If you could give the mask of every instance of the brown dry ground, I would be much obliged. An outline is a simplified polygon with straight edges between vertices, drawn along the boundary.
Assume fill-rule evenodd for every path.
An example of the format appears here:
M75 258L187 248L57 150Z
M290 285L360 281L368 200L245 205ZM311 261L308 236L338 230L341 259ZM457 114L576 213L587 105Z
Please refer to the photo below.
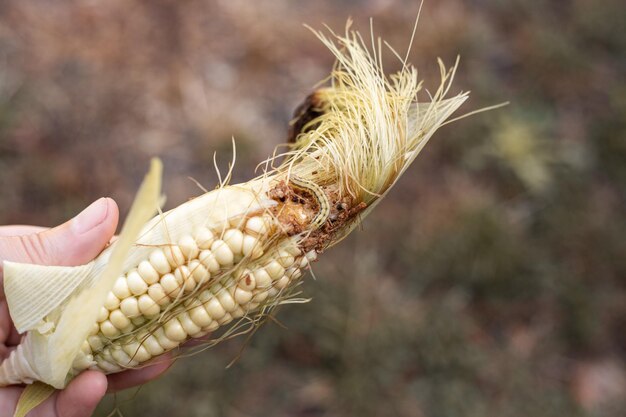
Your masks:
M626 409L626 117L626 36L622 26L626 8L622 0L508 0L427 0L411 57L432 88L438 55L450 64L459 53L462 57L456 89L473 91L466 111L510 99L510 107L460 121L442 129L384 203L352 236L316 263L316 280L307 278L304 289L311 303L284 307L277 315L287 329L270 323L255 335L234 367L223 369L241 349L242 341L231 341L195 357L180 360L165 377L116 399L124 416L379 416L476 417L623 416ZM255 165L286 139L291 112L328 72L333 60L302 23L321 29L323 22L340 31L350 14L362 31L368 32L368 17L374 17L376 31L401 51L406 50L418 2L397 0L249 1L11 1L0 2L0 223L58 224L101 195L114 196L124 213L153 154L164 159L169 208L200 192L189 176L210 189L217 181L211 161L214 150L222 167L229 160L231 135L238 141L237 181L251 177ZM103 417L115 407L110 397L96 414ZM387 69L398 68L390 54Z

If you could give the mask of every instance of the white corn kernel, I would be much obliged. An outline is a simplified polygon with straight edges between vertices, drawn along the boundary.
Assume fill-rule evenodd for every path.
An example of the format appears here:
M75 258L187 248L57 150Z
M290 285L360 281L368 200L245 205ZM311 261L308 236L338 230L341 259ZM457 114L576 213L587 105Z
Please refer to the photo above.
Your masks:
M131 324L131 322L127 316L119 309L116 309L110 313L109 321L118 329L121 330L127 327Z
M306 258L311 262L315 261L317 258L317 253L315 250L311 250L305 254Z
M154 330L152 334L157 340L159 344L163 349L168 350L174 349L181 344L177 341L172 339L167 336L163 327L159 326ZM173 320L177 322L175 319L173 319L168 321L168 322Z
M244 316L246 312L241 306L237 306L237 307L234 311L230 313L233 318L239 318Z
M253 275L254 275L257 288L267 288L271 285L272 281L270 276L265 269L261 268L257 270L256 270Z
M293 264L295 260L293 256L288 252L284 250L280 250L277 259L278 263L285 268L287 268Z
M151 253L149 257L149 261L156 271L160 274L165 274L171 272L171 267L162 249L156 249Z
M211 332L217 330L219 327L220 326L218 322L216 321L212 321L211 324L202 329L207 332Z
M109 292L105 301L104 306L106 309L110 310L114 310L119 307L120 301L114 294L113 292Z
M233 253L237 255L242 254L243 242L243 233L239 229L234 228L226 230L223 236L223 239L231 249Z
M233 319L233 318L230 313L226 313L222 318L218 320L218 322L220 325L224 325L230 323Z
M229 246L222 240L218 239L213 242L211 247L211 251L221 266L229 266L233 264L234 260L234 256L233 252Z
M283 266L278 262L276 260L272 260L266 267L265 265L265 269L272 279L274 281L280 279L284 274L285 270Z
M189 269L194 280L199 286L209 281L210 273L204 265L197 260L192 260L189 264Z
M109 315L109 311L107 308L103 307L101 307L98 314L97 318L97 322L102 322L107 319Z
M187 311L198 306L202 304L198 299L196 294L192 297L188 298L183 301L183 305Z
M261 303L267 299L268 295L268 291L266 290L261 290L263 291L259 291L254 295L253 300L256 303Z
M85 340L81 346L81 351L86 355L88 355L92 353L92 349L87 340Z
M113 363L114 361L113 357L111 355L111 349L110 347L106 347L101 353L102 357L109 362Z
M288 269L285 274L291 279L289 280L295 280L299 279L302 275L302 273L300 269L295 267L292 267Z
M226 313L226 311L222 305L217 298L214 297L204 303L204 307L213 320L218 320L222 318Z
M258 258L263 255L263 250L260 241L255 237L251 235L246 234L243 239L243 243L242 250L244 256L249 256L253 260Z
M120 346L125 352L129 357L133 357L135 353L139 347L139 343L135 340L131 340L131 341L120 344Z
M144 316L152 317L160 313L160 307L149 295L145 294L139 297L138 301L138 305L139 309Z
M158 305L163 306L169 304L170 300L161 284L160 283L156 283L151 285L148 289L148 294Z
M236 287L235 291L234 292L234 297L235 301L241 305L244 304L248 303L252 298L253 294L249 291L245 290L240 287Z
M208 301L213 298L213 294L210 289L205 289L198 294L196 298L200 303L204 303Z
M177 296L180 291L181 287L181 283L179 283L174 275L169 273L161 277L160 283L165 292L166 295L173 298L177 297Z
M198 247L195 239L190 235L184 235L179 239L178 244L183 254L187 260L194 259L196 258L199 252L199 248Z
M133 295L139 295L144 294L147 290L148 286L147 284L136 270L131 270L126 275L128 287Z
M218 273L221 267L214 254L209 250L202 250L199 256L199 260L208 270L212 274Z
M177 314L177 318L183 328L188 335L192 337L201 332L200 326L196 325L191 318L187 311Z
M104 336L110 338L118 336L120 333L118 329L108 320L106 320L101 323L100 324L100 330Z
M185 263L185 258L181 249L178 245L173 244L163 248L164 254L172 268L175 268Z
M285 276L283 276L278 280L274 282L274 287L280 290L281 290L287 287L290 281L289 277Z
M202 250L210 248L210 247L214 240L214 235L212 231L205 226L199 228L196 232L195 236L195 240L199 248Z
M144 346L140 345L133 359L138 361L140 364L145 362L151 359L153 357L152 356L147 350Z
M150 334L142 334L139 338L146 349L152 356L158 356L165 352L164 348L159 344L156 337Z
M114 373L119 371L120 369L121 368L110 361L105 360L105 359L98 356L95 360L96 360L97 366L102 370L107 373Z
M294 257L297 257L301 255L302 253L301 249L298 246L294 245L290 245L284 248L285 251Z
M209 315L202 305L197 305L199 306L193 308L189 310L189 315L194 323L199 327L204 328L211 324L212 320L211 316Z
M228 312L232 311L237 307L236 303L230 293L224 288L223 288L216 293L216 297L224 309Z
M190 293L193 292L196 287L196 281L192 278L194 277L190 277L186 279L184 283L184 290L186 293Z
M148 285L154 284L159 281L160 275L150 262L146 260L142 260L138 265L137 270L139 274Z
M167 338L173 341L181 342L187 339L187 334L181 324L176 317L173 317L164 323L164 331Z
M245 228L246 231L259 236L266 234L268 230L267 223L264 218L256 216L250 218L247 222Z
M117 279L112 290L113 294L119 299L121 300L131 296L131 293L128 287L126 277L122 276L117 278Z
M183 283L191 276L191 273L189 269L186 265L182 265L178 267L174 270L174 275L177 281L178 282L182 284Z
M120 305L120 309L128 318L132 318L140 316L139 306L138 308L137 298L133 297L129 297L121 301Z
M121 334L124 335L128 334L134 331L135 329L131 319L131 323L129 325L122 329L120 331Z
M120 365L124 367L134 367L138 365L138 362L133 360L130 356L126 354L122 348L118 346L112 348L111 355L116 362Z
M131 322L134 327L139 327L146 323L147 321L146 317L145 317L142 315L138 316L131 319L130 320Z
M137 342L132 343L124 344L123 349L128 356L134 361L141 363L148 361L152 356L142 345Z
M258 307L260 303L254 301L254 298L252 301L247 304L246 309L248 311L252 311Z
M93 352L94 351L99 351L103 349L104 345L104 344L101 337L99 336L89 336L87 340Z

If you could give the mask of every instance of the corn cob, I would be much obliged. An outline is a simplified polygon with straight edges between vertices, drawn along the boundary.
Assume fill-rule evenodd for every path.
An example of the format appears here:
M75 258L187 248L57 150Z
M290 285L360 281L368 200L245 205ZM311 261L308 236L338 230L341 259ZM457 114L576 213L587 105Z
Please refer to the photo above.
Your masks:
M273 229L271 215L260 215L238 220L220 233L201 226L194 235L183 235L177 243L164 248L155 249L138 266L117 279L103 306L88 338L72 365L74 374L89 367L108 372L116 372L128 367L134 367L177 346L188 339L200 337L244 316L264 303L275 300L279 294L302 275L301 269L318 256L314 250L305 255L295 240L288 240L267 253L261 241L267 241ZM245 257L248 261L245 268L235 268ZM154 323L146 325L152 319Z
M235 332L239 323L255 325L274 307L289 300L304 271L321 252L340 241L365 217L397 181L440 125L466 100L467 93L445 100L456 67L447 71L441 64L442 82L427 104L417 104L416 97L421 87L415 68L404 63L402 71L389 78L384 75L378 54L369 54L358 33L347 30L345 36L316 34L338 59L331 76L331 85L310 95L292 127L293 144L278 167L271 166L278 158L267 159L265 172L258 179L232 186L223 183L215 190L148 220L158 208L160 165L155 161L118 240L89 265L71 268L5 263L5 290L13 319L19 332L27 332L20 346L0 365L0 385L41 381L59 389L85 368L111 373L139 366L186 341L223 329L223 336ZM34 286L47 290L27 304L26 297Z

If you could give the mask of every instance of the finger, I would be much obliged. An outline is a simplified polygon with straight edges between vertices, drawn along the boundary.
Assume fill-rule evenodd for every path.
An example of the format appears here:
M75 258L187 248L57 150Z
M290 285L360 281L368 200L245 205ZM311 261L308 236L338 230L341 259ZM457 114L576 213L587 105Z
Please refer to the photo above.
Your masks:
M13 327L9 313L8 306L5 299L0 301L0 344L5 344L8 340L12 332L12 327Z
M6 357L3 355L9 352L5 348L8 346L13 346L18 344L21 339L21 335L17 331L11 320L7 303L5 299L1 299L0 302L0 358Z
M107 391L107 379L105 375L97 371L85 371L78 376L63 390L57 393L55 408L56 414L45 415L48 417L52 415L60 417L87 417L91 416L96 407Z
M173 364L174 360L168 353L157 358L153 364L140 369L126 371L116 374L109 375L108 378L109 383L108 388L108 392L114 392L118 391L146 383L162 375Z
M95 371L86 371L74 378L66 388L60 391L58 391L27 415L31 417L87 417L91 416L97 405L106 393L107 385L107 380L105 376L99 372Z
M39 233L44 231L49 228L37 226L23 225L12 225L10 226L0 226L0 236L16 236L30 234Z
M0 388L0 410L2 410L2 415L13 415L19 398L23 389L22 387L14 386Z
M111 198L102 198L93 203L77 216L69 221L57 227L33 234L17 236L6 236L0 237L0 266L2 260L7 260L48 265L79 265L91 261L107 244L113 235L117 224L119 215L117 206Z

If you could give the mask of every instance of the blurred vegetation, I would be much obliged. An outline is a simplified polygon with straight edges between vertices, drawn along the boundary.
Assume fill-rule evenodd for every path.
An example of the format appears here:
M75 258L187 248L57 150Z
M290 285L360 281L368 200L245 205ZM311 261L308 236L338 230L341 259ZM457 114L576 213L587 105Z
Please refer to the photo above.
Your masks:
M347 241L323 256L303 288L311 303L282 308L277 317L282 325L268 324L254 336L232 368L224 368L238 354L245 340L230 341L194 357L180 360L164 378L103 402L98 415L106 415L117 405L125 416L379 416L478 417L623 416L626 409L626 107L626 35L622 29L626 6L622 0L537 0L426 1L411 55L430 87L435 85L437 55L450 64L458 53L462 58L456 89L473 91L468 110L509 100L509 107L465 119L442 129L384 203ZM377 33L401 51L406 48L418 6L417 1L389 0L290 2L205 1L2 2L0 12L0 222L56 225L101 195L114 196L124 214L152 155L164 158L169 209L200 192L189 176L210 189L216 181L211 157L216 150L223 167L230 156L230 137L237 139L238 160L235 180L244 180L285 136L292 110L330 69L331 56L301 23L342 29L349 15L366 34L370 15ZM387 68L397 67L390 53Z

